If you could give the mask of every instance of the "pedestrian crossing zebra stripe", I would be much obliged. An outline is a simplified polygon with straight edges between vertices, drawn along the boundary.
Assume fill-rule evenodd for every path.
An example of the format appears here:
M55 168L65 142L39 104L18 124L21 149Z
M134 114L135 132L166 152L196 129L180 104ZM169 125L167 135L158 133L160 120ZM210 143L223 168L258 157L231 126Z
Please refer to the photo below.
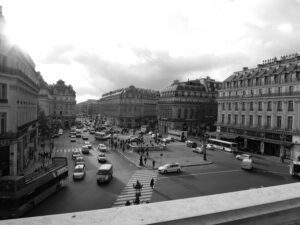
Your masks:
M157 173L156 171L146 170L137 170L132 176L116 200L113 205L113 207L116 207L125 206L126 201L128 201L133 202L135 199L135 195L136 191L133 187L137 180L144 186L141 190L140 202L150 202L150 201L152 197L153 190L150 186L150 180L153 178L156 183L157 177Z

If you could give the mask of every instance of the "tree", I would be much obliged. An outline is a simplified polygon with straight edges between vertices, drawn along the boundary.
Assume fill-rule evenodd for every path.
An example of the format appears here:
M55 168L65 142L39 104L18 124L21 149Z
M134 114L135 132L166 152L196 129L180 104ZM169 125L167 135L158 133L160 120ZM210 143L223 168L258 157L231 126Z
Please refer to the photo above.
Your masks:
M44 111L40 109L38 118L39 124L39 128L41 137L44 139L45 137L49 135L49 129L50 131L47 118L45 115Z

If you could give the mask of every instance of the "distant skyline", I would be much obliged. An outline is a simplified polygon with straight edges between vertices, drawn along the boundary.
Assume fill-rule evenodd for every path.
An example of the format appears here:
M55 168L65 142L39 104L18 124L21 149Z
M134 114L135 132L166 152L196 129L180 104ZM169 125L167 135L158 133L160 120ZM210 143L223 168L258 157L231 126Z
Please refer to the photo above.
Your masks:
M60 79L73 86L76 93L77 102L81 102L91 99L99 99L104 93L133 84L137 87L160 90L169 85L176 79L181 81L209 76L218 81L223 81L234 72L241 70L245 66L250 68L254 67L263 60L288 54L300 53L300 0L184 0L148 0L112 0L108 1L96 0L53 0L49 1L29 0L0 0L6 21L6 31L11 42L18 45L30 54L36 65L36 70L40 71L46 82L51 84Z

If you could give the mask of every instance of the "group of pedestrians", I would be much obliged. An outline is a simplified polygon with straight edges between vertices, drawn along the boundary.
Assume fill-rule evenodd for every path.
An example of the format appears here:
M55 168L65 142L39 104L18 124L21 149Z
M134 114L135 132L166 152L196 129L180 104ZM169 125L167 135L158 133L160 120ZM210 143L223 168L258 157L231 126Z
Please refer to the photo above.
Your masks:
M50 152L45 152L47 151L43 152L39 152L38 155L38 160L40 161L48 159L51 159L51 155Z

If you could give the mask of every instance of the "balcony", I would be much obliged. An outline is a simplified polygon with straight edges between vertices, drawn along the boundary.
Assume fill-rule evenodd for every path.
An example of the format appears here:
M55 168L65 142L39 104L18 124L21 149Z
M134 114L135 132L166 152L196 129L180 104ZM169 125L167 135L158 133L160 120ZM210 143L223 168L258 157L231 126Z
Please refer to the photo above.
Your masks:
M249 190L191 198L146 204L87 211L53 215L6 220L4 223L17 225L30 224L42 224L46 225L55 224L67 225L71 224L108 225L125 225L166 224L182 225L195 224L237 224L241 225L258 224L299 224L300 220L300 183L293 183L291 184L281 185L263 188L258 188Z
M292 92L288 92L272 93L267 93L255 95L252 96L252 95L233 96L220 96L216 98L217 100L226 99L230 99L247 98L251 98L255 97L253 98L260 97L281 97L296 96L300 96L300 91L296 91Z

